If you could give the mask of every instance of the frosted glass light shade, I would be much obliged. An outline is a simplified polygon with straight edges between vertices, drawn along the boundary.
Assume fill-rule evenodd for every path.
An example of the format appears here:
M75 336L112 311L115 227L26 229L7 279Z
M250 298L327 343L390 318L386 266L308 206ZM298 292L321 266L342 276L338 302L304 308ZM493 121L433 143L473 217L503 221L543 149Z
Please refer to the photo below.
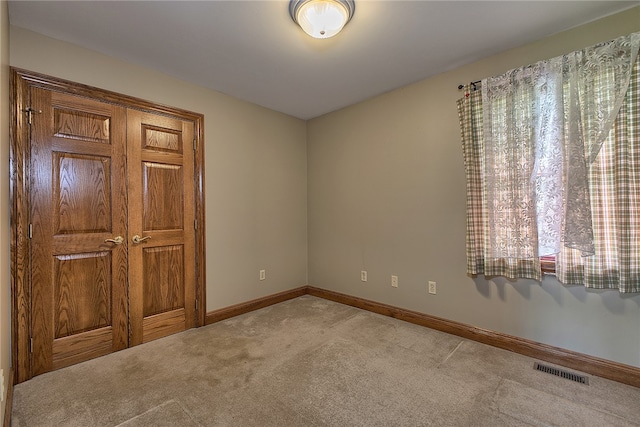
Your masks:
M353 0L291 0L289 9L292 18L306 33L315 38L328 38L337 34L351 18L355 9L355 4Z

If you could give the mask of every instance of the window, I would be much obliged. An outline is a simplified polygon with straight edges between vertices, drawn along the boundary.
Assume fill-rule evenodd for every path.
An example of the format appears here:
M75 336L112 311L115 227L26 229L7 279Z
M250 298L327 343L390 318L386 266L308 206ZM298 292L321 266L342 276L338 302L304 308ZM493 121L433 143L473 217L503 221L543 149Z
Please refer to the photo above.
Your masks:
M458 102L467 184L467 270L469 274L497 275L540 280L543 272L555 272L561 282L596 288L616 288L621 292L640 292L640 148L640 63L638 56L640 32L628 36L508 72L502 75L483 80L479 90L470 92Z

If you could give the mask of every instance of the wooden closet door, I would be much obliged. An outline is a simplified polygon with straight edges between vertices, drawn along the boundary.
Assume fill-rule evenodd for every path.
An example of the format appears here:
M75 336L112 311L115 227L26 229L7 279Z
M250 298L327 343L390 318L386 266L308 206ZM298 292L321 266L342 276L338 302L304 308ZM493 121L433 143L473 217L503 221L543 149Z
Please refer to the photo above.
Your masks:
M196 311L194 199L195 184L194 175L194 123L145 112L128 110L129 229L130 313L130 345L135 345L188 329L196 325ZM136 243L135 236L143 240Z
M31 275L32 374L36 375L128 347L127 298L126 185L124 181L126 174L126 109L105 103L33 87L30 91L32 113L30 175Z

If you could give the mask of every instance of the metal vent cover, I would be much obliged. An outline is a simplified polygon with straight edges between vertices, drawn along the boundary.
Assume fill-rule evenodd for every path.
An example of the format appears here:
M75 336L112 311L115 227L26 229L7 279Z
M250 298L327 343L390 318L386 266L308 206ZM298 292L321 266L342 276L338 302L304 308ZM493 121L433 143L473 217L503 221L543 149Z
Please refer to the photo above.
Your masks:
M534 368L535 370L543 372L586 385L589 385L589 380L587 376L579 374L562 369L554 367L537 362L534 362Z

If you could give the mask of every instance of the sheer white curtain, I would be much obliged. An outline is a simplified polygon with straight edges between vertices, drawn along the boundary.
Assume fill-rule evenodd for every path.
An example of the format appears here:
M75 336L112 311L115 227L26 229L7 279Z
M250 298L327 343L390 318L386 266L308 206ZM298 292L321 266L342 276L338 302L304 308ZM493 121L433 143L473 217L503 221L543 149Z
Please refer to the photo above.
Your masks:
M482 80L482 95L484 146L484 173L486 181L487 218L485 243L489 257L527 259L559 253L563 247L578 249L583 256L594 254L591 204L588 179L589 167L597 157L603 142L607 137L625 96L640 44L640 32L528 66L512 70L502 75Z
M576 284L599 289L614 288L622 292L640 292L640 58L637 58L626 95L611 130L593 162L589 164L589 181L594 235L595 255L583 257L578 250L564 248L556 258L556 271L558 279L565 284Z

